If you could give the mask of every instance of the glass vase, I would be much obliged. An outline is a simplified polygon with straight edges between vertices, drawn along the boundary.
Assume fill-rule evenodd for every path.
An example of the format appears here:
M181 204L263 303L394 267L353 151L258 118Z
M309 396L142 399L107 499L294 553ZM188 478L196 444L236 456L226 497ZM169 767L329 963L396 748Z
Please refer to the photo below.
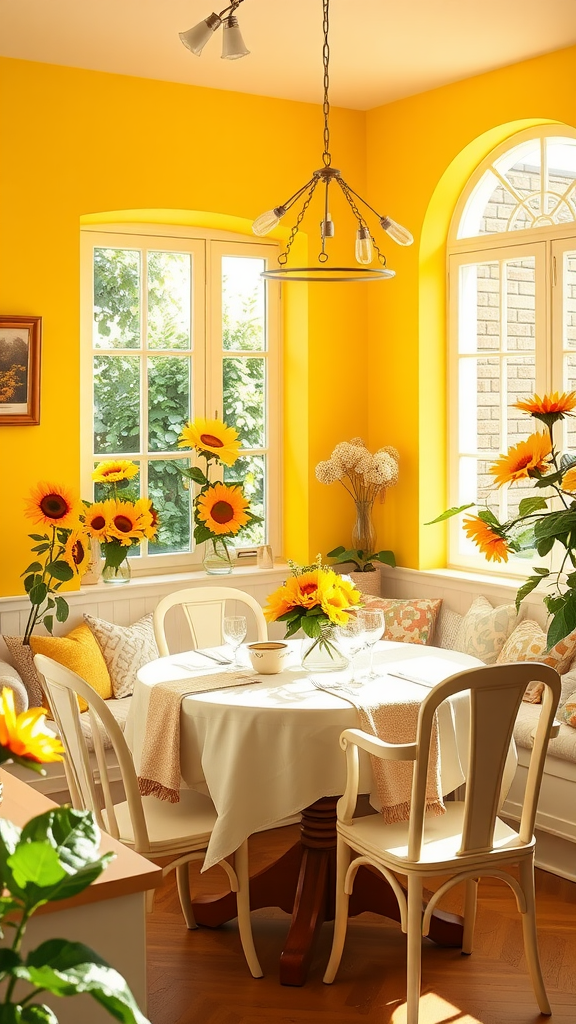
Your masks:
M131 570L129 560L126 558L116 567L112 565L105 565L102 571L102 581L107 584L120 585L129 583L131 578Z
M373 500L368 501L355 501L356 511L356 520L352 532L352 548L369 554L375 551L376 537L376 532L372 520L372 516Z
M231 553L223 538L217 539L210 539L206 541L203 562L203 567L208 574L221 575L227 575L232 572L233 564Z
M302 668L311 673L332 672L339 672L344 670L349 666L349 661L344 654L337 640L335 627L330 626L322 629L321 637L315 638L306 637L302 642L302 653L301 660Z

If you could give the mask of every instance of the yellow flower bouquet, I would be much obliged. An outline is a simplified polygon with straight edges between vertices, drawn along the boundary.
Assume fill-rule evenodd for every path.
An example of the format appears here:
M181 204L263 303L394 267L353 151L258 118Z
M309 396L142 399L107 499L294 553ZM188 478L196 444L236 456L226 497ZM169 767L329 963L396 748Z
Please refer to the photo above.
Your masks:
M200 486L200 490L193 500L194 538L197 544L206 543L212 546L212 550L203 561L207 572L226 573L231 571L232 565L226 540L236 536L245 526L262 520L250 511L250 504L240 483L210 481L210 466L220 463L227 467L233 466L240 454L240 442L238 432L218 419L197 418L183 426L178 443L179 447L194 449L206 462L205 472L198 465L183 469L179 467L183 476Z
M138 465L128 460L109 460L98 464L92 475L93 480L104 489L104 498L93 503L85 502L82 516L84 529L90 538L99 541L105 560L103 579L108 582L126 582L129 576L123 569L128 567L127 559L129 548L144 538L154 541L158 532L159 518L151 500L147 498L139 498L129 491L129 483L138 473Z
M528 400L516 402L514 406L545 425L545 432L535 432L503 453L490 468L496 488L530 478L539 494L521 499L516 517L501 523L489 507L481 508L476 515L467 516L462 523L465 533L478 547L488 561L507 562L510 554L530 554L534 549L541 558L548 555L557 543L562 550L562 558L558 570L545 566L533 567L533 573L519 589L516 598L516 606L542 582L552 589L552 593L544 595L543 600L551 616L547 637L549 648L576 629L576 454L560 454L554 443L554 426L576 409L576 392L559 394L555 392L540 398L537 394ZM475 502L446 510L433 523L441 522L472 507Z
M334 642L334 632L337 626L346 626L350 618L360 607L362 596L349 579L322 565L320 554L315 564L303 567L289 561L293 576L269 596L263 613L268 621L281 621L286 623L285 639L291 638L300 628L312 641L307 656L317 648L324 651L332 660L337 661L337 653Z
M15 712L14 694L12 688L4 687L0 694L0 764L11 761L43 774L42 763L61 761L64 749L58 738L43 730L44 720L47 712L45 708L32 707L19 714Z

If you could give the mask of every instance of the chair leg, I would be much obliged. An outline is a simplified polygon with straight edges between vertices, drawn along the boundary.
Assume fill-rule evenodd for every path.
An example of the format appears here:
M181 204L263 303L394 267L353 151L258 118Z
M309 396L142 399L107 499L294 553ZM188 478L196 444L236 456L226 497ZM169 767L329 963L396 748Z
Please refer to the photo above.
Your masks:
M535 994L541 1013L547 1015L552 1013L545 988L541 968L538 946L535 909L534 869L533 858L524 858L520 863L520 881L526 901L527 910L522 916L523 933L525 954Z
M193 930L198 927L193 913L189 882L189 865L186 863L176 867L176 877L178 893L182 912L188 929Z
M468 955L472 953L474 932L476 917L477 905L478 879L466 879L463 939L462 944L462 953Z
M253 940L250 911L248 855L248 844L247 840L235 851L234 864L238 881L237 902L239 936L244 954L250 971L254 978L263 977L263 972L258 959Z
M332 983L338 970L343 952L347 929L348 920L349 896L344 889L345 878L350 863L352 852L350 848L339 835L337 842L337 872L334 928L332 949L329 960L323 979L324 983L328 984Z
M146 892L146 913L152 913L153 909L156 889L151 889Z
M418 1024L421 981L422 908L422 880L419 876L408 875L408 909L407 932L407 1024Z

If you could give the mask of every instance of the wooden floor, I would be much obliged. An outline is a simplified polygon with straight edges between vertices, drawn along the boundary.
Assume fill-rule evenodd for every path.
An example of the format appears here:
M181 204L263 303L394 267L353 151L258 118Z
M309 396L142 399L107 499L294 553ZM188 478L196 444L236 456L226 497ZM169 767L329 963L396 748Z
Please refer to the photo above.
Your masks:
M167 882L157 895L154 910L148 920L149 1016L153 1024L351 1024L405 1024L405 939L397 925L367 913L351 921L341 967L333 986L325 986L321 980L331 945L332 924L325 924L307 984L302 988L280 987L277 978L278 959L286 933L288 917L280 911L264 910L252 914L255 941L265 977L255 981L248 972L239 943L235 921L217 930L199 929L190 933L184 926L173 881ZM495 880L481 881L475 952L467 958L457 950L439 948L423 940L423 976L420 1024L528 1024L549 1020L556 1024L576 1024L576 884L541 871L537 875L537 905L542 965L553 1013L549 1019L540 1016L528 977L522 949L521 926L513 894L505 884ZM251 869L259 869L293 843L298 833L298 825L255 836L251 842ZM225 888L223 872L216 868L200 877L196 864L191 867L192 893L221 891ZM441 907L461 911L461 893L456 889Z

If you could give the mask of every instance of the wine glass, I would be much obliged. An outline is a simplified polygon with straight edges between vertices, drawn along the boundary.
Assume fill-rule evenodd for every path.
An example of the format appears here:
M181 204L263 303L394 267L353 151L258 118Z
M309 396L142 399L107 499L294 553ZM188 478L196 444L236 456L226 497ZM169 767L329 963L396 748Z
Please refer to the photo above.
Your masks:
M354 616L350 615L347 625L338 627L337 631L337 635L347 656L350 660L350 664L352 675L351 681L356 683L355 674L355 661L357 654L361 652L366 645L366 635L364 625L358 616Z
M233 659L232 668L237 669L241 667L238 660L238 652L247 634L247 621L245 616L225 616L222 621L222 634L224 639L233 649Z
M381 609L365 610L358 612L358 618L362 624L365 637L365 643L370 647L370 661L369 672L367 678L371 680L377 679L377 674L373 668L373 659L374 645L381 639L384 632L385 624L383 612Z

